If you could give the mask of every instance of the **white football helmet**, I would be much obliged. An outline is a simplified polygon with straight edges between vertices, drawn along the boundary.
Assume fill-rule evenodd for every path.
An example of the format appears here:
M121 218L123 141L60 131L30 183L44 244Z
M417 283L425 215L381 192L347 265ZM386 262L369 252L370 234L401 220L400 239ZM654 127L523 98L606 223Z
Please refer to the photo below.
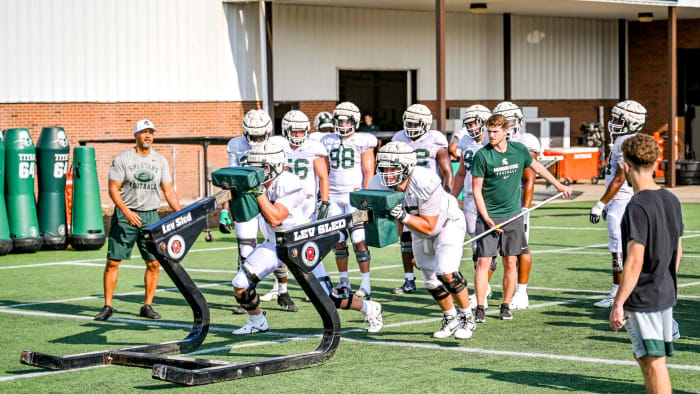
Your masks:
M316 115L314 122L314 129L318 132L333 132L334 126L333 117L331 113L327 112L321 112Z
M351 102L342 102L333 110L333 120L336 133L341 136L347 136L355 132L360 123L360 111L358 107Z
M247 112L243 120L242 125L243 133L251 146L262 144L266 142L273 133L273 124L271 118L264 110L258 109L254 109Z
M310 131L310 123L308 118L302 111L296 110L291 110L285 114L281 122L282 134L288 140L291 145L300 146L305 143ZM305 133L300 137L294 137L292 134L293 131L302 131Z
M477 138L486 132L486 122L491 115L491 111L486 107L479 104L468 107L463 116L462 122L466 130L467 135L473 139Z
M519 133L522 126L523 114L521 108L509 101L505 101L500 103L494 108L493 113L494 115L499 114L505 116L509 122L509 126L507 131L506 136L508 140L513 140L517 138Z
M608 123L608 130L611 135L622 135L635 133L642 129L647 116L647 112L644 106L633 100L627 100L617 103L612 109L612 118Z
M380 176L381 184L387 187L393 187L400 184L410 177L417 162L417 157L414 151L407 143L393 141L382 146L378 153L376 158L377 166L377 172Z
M267 141L260 144L253 145L249 153L247 164L248 166L261 168L265 171L264 184L274 179L282 173L287 160L286 158L286 154L282 148L271 142Z
M403 124L406 135L410 138L416 139L420 137L430 130L433 118L430 109L426 106L422 104L413 104L407 108L403 115Z

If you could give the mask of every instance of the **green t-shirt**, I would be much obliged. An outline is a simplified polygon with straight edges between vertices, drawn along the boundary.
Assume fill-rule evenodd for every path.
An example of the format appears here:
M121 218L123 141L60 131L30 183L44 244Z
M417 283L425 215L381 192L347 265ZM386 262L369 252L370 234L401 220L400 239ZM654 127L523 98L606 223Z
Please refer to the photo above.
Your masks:
M473 159L471 172L472 176L484 178L482 191L489 216L498 218L516 215L521 209L520 186L524 168L529 167L533 160L527 148L518 142L509 141L505 153L497 152L492 145L487 145L476 153Z

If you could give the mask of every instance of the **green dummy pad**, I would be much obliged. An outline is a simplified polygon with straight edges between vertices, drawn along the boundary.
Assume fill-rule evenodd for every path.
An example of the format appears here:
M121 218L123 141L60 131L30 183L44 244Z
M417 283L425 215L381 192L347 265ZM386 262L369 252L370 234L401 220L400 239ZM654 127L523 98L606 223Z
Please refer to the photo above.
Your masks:
M232 198L230 202L229 211L234 222L244 222L253 219L260 211L257 201L254 195L247 193L252 189L258 187L264 179L264 172L261 168L245 167L226 167L218 170L212 173L212 180L214 185L223 189L231 191Z
M371 210L372 214L369 221L364 224L366 242L369 246L381 248L399 241L399 236L396 221L389 215L389 211L394 207L402 202L404 198L404 193L395 191L381 190L362 190L350 192L350 204L357 209L366 210Z

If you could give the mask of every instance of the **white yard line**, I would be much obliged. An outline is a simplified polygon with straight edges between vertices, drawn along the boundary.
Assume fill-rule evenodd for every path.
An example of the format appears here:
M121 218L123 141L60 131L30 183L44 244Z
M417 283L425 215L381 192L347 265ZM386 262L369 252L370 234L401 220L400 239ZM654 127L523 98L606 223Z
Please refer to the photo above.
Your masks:
M607 231L607 229L605 228L580 227L567 227L547 226L530 226L531 229L554 230L565 230L580 231L578 230L585 231Z
M539 358L546 359L601 364L628 366L638 367L637 362L628 360L602 359L597 358L573 356L538 353L520 352L459 347L445 346L431 344L408 342L381 341L366 339L342 338L344 341L396 347L402 347L435 350L482 354L486 355L529 358ZM700 371L700 366L696 365L672 364L667 364L668 368L684 370Z

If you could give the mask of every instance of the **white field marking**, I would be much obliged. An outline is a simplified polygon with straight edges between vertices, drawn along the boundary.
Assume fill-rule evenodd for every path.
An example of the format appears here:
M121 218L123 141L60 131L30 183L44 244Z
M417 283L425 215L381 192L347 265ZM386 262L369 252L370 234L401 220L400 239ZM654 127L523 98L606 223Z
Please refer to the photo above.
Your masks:
M638 363L634 361L624 360L606 359L539 353L520 352L459 347L445 346L431 344L407 342L381 341L366 339L342 338L344 341L396 347L402 347L435 350L460 352L480 354L496 356L519 357L530 358L539 358L553 360L558 360L611 365L632 366L637 367ZM700 366L694 365L672 364L667 364L668 368L684 370L700 371Z
M546 226L530 226L531 229L555 230L571 230L576 231L580 230L585 231L607 231L607 229L605 228L600 228L578 227L568 227Z
M700 285L700 281L695 281L697 282L690 282L676 285L680 288L683 287L687 287L691 286Z
M94 259L74 260L42 263L10 266L0 267L0 270L26 268L40 267L44 266L65 265L78 265L81 263L102 262L106 262L106 258L96 258ZM226 250L236 249L236 246L231 246L227 247L211 248L194 249L189 251L191 253ZM144 266L139 266L140 268L144 268ZM102 264L98 266L105 266Z
M41 372L30 373L11 376L0 377L0 382L14 381L14 380L31 378L42 377L42 376L60 374L84 370L107 367L112 365L98 365L94 366L86 367L74 369L53 371Z

